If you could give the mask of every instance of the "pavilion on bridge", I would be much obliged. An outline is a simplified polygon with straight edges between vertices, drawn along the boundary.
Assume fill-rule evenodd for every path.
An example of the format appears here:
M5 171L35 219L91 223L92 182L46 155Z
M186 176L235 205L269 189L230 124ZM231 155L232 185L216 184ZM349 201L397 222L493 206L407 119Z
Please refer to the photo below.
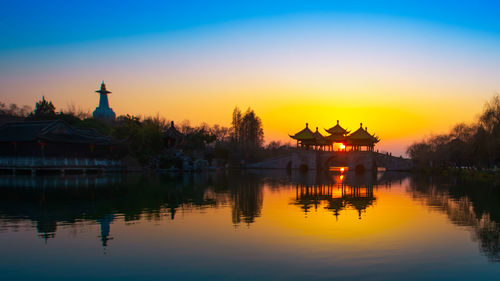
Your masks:
M289 136L297 141L297 147L305 149L309 149L325 151L334 151L334 144L339 144L339 151L359 151L364 150L373 152L375 144L381 140L376 136L369 133L367 127L363 128L362 122L360 128L353 133L341 127L337 119L337 124L326 131L330 135L324 136L319 132L317 126L315 132L312 132L309 128L307 122L305 128L297 133Z

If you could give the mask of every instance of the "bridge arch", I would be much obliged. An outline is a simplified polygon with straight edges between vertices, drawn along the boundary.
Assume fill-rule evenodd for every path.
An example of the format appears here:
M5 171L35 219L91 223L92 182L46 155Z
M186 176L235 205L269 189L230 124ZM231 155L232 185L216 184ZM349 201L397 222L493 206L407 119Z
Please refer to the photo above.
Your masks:
M332 167L348 167L349 165L348 160L347 158L342 156L343 155L333 155L329 157L324 161L323 166L324 169L328 170Z
M301 172L305 172L309 171L309 166L307 164L303 163L299 165L299 171Z
M366 169L366 167L362 164L357 164L354 169L355 172L358 173L364 173Z

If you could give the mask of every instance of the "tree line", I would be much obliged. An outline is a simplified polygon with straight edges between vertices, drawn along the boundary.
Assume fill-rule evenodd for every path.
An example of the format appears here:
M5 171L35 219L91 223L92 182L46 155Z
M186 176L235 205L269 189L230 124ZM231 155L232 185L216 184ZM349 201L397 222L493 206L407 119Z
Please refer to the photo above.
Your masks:
M35 105L34 111L28 106L20 107L14 104L8 106L0 101L0 123L10 121L63 120L74 126L94 128L101 133L116 139L127 140L127 154L138 160L142 165L146 165L153 160L160 163L160 167L180 166L180 155L195 159L205 159L209 161L219 159L228 164L237 165L260 160L286 152L290 147L279 142L272 142L264 147L264 132L261 118L250 108L244 113L237 107L233 110L231 127L227 127L216 124L211 126L205 123L193 127L187 119L174 126L185 136L182 144L174 150L165 148L163 133L170 127L171 121L158 115L142 117L143 116L124 115L118 116L113 123L103 122L93 118L89 112L77 111L74 106L64 111L58 111L52 102L43 97Z
M415 166L420 169L447 169L451 168L486 169L494 169L500 165L500 95L495 95L486 103L484 109L477 120L470 124L460 123L454 126L448 133L436 135L427 138L408 147L407 153L414 162Z

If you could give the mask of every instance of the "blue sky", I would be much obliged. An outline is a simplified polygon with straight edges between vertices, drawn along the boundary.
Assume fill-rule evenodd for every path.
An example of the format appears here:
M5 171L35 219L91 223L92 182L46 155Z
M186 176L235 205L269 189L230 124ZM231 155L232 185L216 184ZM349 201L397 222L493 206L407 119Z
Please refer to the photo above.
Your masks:
M288 134L301 129L306 121L312 126L329 127L338 119L349 128L356 128L361 121L382 138L380 149L402 154L408 144L429 134L445 132L458 122L471 122L482 109L483 104L500 90L500 1L209 1L104 1L80 0L50 1L0 0L0 102L33 105L43 95L54 102L58 111L70 105L91 113L99 100L94 91L104 79L111 91L110 104L117 114L158 115L178 122L186 119L195 124L204 122L229 126L232 109L236 106L243 108L252 107L263 120L266 140L289 141Z
M130 1L56 0L50 1L0 0L0 50L57 45L92 41L179 31L224 23L294 15L333 13L356 15L363 21L363 15L386 18L396 18L441 24L454 28L464 29L479 32L490 33L494 36L500 36L500 1L294 1L216 1Z

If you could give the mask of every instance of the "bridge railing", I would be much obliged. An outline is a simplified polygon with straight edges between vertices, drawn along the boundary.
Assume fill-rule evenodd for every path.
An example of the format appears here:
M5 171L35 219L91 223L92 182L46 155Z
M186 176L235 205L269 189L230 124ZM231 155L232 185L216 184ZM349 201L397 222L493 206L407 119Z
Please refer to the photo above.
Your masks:
M121 160L100 159L96 158L54 158L32 157L0 157L0 167L5 168L100 168L102 167L107 168L120 167L122 164Z

